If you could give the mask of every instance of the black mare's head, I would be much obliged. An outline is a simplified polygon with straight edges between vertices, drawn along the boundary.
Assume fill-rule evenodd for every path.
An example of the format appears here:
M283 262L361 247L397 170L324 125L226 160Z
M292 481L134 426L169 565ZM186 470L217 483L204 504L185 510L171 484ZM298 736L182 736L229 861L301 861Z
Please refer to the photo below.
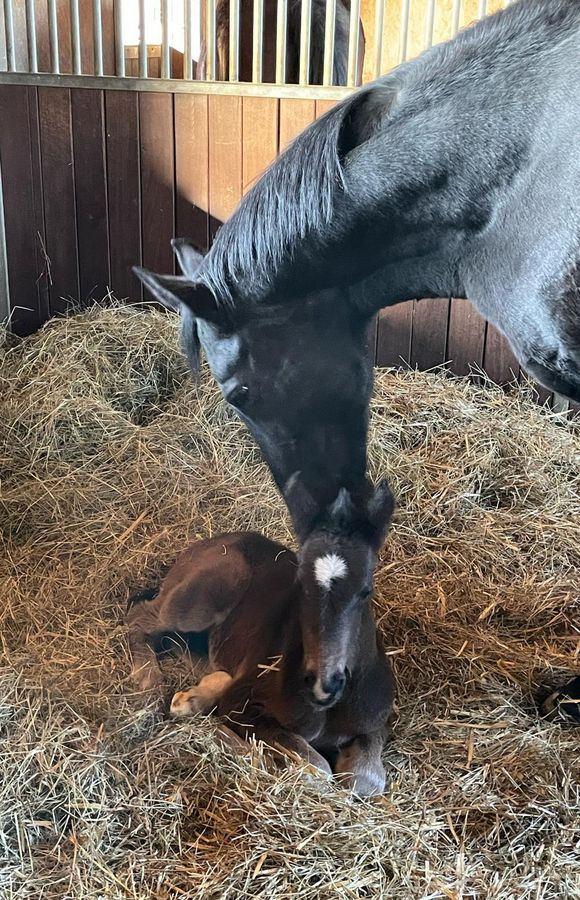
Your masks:
M261 449L281 493L291 475L299 469L303 482L322 507L332 502L341 486L351 489L362 483L365 477L368 400L372 384L372 362L367 347L368 321L350 310L338 291L316 294L316 302L309 303L307 298L298 304L235 308L229 304L217 305L209 289L192 278L201 259L189 244L175 241L174 246L187 277L161 276L137 269L142 281L161 302L180 313L182 322L182 343L193 371L198 368L199 342L223 395L250 430ZM295 521L292 498L285 497L291 514Z

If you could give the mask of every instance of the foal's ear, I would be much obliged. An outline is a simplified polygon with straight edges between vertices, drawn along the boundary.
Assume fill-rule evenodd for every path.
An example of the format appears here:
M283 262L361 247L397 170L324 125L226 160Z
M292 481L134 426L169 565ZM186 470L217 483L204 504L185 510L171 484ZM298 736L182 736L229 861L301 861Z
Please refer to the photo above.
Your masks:
M154 296L165 306L181 314L185 308L189 309L195 317L217 324L223 320L223 315L211 291L204 285L200 283L194 283L184 276L158 275L140 267L133 267L133 271Z
M171 240L171 245L184 275L190 279L194 279L199 268L204 258L203 253L192 244L188 239L182 238L176 238Z
M383 478L375 488L367 504L367 512L368 518L376 534L376 544L380 546L385 537L387 531L395 509L395 500L387 480Z
M320 512L319 506L310 492L306 487L301 477L301 473L297 470L287 481L283 489L283 494L292 519L297 537L301 543L309 535Z

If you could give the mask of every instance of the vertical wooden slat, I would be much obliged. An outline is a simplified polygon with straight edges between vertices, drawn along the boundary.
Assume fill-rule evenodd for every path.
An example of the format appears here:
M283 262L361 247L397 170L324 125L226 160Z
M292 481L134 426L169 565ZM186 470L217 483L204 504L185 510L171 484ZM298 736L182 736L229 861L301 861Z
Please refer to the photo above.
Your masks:
M203 95L185 94L178 93L174 98L175 147L176 221L175 231L177 236L190 238L199 250L207 250L209 245L209 145L208 122L208 97Z
M485 372L494 383L504 385L517 380L519 372L519 364L506 339L494 326L488 323L483 362Z
M443 364L446 360L447 337L450 303L449 299L439 298L418 301L414 304L411 346L411 366L424 370Z
M42 325L49 316L46 270L42 249L45 243L39 149L37 90L31 87L4 85L0 87L0 122L9 123L9 127L0 128L0 156L2 168L8 276L12 309L11 327L18 334L27 334Z
M316 102L312 100L282 99L280 103L279 142L280 152L303 130L316 118Z
M78 301L79 291L74 172L72 146L71 99L69 89L52 87L38 89L40 119L41 155L47 255L49 259L52 282L50 289L50 308L52 314L66 311L72 301Z
M131 266L141 264L141 231L138 96L132 92L110 91L105 93L107 176L111 287L118 298L131 298L138 301L141 297L141 285L131 272Z
M101 299L105 294L110 283L107 214L106 168L104 121L104 100L102 91L75 89L72 93L72 117L78 241L80 286L80 300L85 302L92 298Z
M411 357L411 338L412 334L411 327L413 302L409 301L380 311L378 318L377 345L377 366L395 366L408 365Z
M233 96L216 96L208 97L209 135L209 195L211 216L219 222L225 222L236 208L242 193L242 98ZM214 236L216 228L214 223L210 222L210 239Z
M462 299L452 299L447 342L447 357L451 371L458 375L468 375L472 366L482 368L486 329L486 323L470 302Z
M279 133L278 129L279 103L278 99L244 97L242 105L243 121L242 178L242 192L246 193L275 158L278 151L278 145Z
M155 271L164 272L172 271L173 257L170 242L174 234L174 209L173 205L174 183L173 102L172 94L143 92L139 96L139 108L141 159L141 189L143 265Z

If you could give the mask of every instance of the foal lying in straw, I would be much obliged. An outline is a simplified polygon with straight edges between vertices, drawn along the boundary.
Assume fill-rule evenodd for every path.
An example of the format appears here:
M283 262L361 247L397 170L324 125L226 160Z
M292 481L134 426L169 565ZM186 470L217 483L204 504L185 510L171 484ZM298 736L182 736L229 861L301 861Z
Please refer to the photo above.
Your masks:
M344 489L303 544L299 557L285 547L261 535L249 532L231 533L195 543L182 553L168 572L154 598L132 603L127 618L134 676L141 689L160 687L161 676L153 646L165 632L207 632L211 672L193 688L173 695L170 714L180 716L217 711L239 738L251 736L296 755L323 772L344 774L344 783L362 797L383 792L386 772L381 760L387 721L393 709L394 679L377 631L371 606L373 568L393 511L393 499L384 481L365 502L363 516Z

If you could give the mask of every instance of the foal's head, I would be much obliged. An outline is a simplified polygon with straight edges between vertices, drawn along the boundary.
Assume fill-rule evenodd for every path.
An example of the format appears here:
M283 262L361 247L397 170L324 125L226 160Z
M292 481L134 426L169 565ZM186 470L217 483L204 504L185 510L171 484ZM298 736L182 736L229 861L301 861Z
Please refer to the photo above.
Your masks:
M375 647L360 644L360 630L363 619L368 612L373 590L373 575L378 552L386 534L394 509L394 500L386 479L374 489L368 485L357 497L342 487L333 503L321 511L297 475L293 475L284 492L293 502L298 534L303 540L299 556L299 578L302 588L300 615L304 653L303 667L308 699L316 707L329 708L340 700L350 674Z

